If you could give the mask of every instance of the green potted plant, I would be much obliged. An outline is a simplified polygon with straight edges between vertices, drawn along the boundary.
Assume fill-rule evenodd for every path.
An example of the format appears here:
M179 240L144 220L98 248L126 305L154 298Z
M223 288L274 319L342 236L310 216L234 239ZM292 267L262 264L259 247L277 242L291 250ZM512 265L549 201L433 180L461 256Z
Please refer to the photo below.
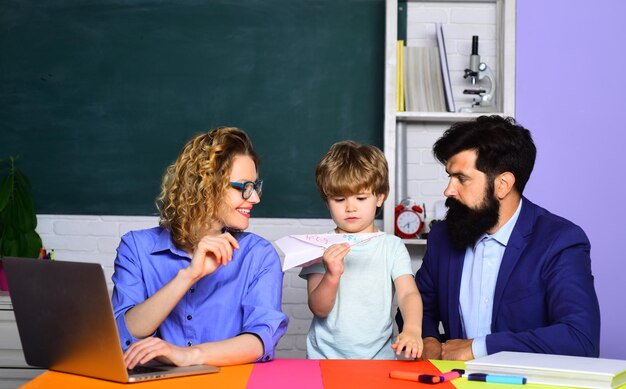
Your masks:
M28 178L16 166L17 157L10 157L9 160L0 160L0 258L5 256L28 257L37 258L42 246L41 238L36 231L37 219L33 200L31 194L32 187ZM0 260L0 289L6 290L7 286L3 268Z

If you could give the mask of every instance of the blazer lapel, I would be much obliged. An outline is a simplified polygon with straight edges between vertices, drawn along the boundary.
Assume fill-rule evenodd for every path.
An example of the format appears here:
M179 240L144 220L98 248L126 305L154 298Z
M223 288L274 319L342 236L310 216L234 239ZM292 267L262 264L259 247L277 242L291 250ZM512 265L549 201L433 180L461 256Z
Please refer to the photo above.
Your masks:
M527 244L527 236L531 234L535 219L535 210L536 206L531 202L523 197L522 207L520 214L511 234L501 262L494 293L494 299L492 315L492 332L501 304L501 300L506 286L513 270Z
M450 325L450 338L463 338L464 336L463 327L459 310L460 305L459 301L460 293L460 288L464 259L465 251L454 249L452 247L449 253L450 258L449 262L448 283L449 290L448 301L448 314Z

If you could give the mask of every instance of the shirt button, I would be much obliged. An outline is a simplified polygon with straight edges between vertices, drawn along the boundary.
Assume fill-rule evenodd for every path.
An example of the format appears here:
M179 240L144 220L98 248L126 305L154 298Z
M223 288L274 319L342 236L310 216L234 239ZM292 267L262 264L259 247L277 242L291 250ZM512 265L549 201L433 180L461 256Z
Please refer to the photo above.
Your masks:
M130 340L126 340L125 343L128 347L131 343L131 341Z
M267 355L264 357L264 361L268 361L270 358L271 357Z
M187 320L192 320L192 315L187 315Z
M187 346L192 346L192 342L190 340L188 343L187 341Z
M194 293L195 292L195 288L191 288L190 291L190 293Z

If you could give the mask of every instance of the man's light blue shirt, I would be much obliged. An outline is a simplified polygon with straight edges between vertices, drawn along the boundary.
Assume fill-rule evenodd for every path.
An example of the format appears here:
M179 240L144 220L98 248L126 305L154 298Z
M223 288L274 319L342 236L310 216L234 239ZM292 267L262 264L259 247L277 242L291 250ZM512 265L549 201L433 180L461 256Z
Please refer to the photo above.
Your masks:
M480 237L475 245L466 249L463 266L459 300L460 304L460 311L465 334L467 339L473 339L472 350L475 358L487 356L486 335L491 334L491 326L495 288L501 263L507 244L520 213L522 205L521 199L516 211L510 219L492 235L484 234Z
M233 234L241 247L233 251L232 261L201 279L189 289L161 324L153 335L175 345L182 347L223 340L245 333L255 334L263 343L264 353L258 361L266 361L273 358L275 347L287 328L288 318L281 310L282 283L283 275L278 254L268 241L254 234L242 232ZM180 270L189 266L190 256L173 244L169 230L158 227L150 229L130 232L123 236L118 251L113 279L115 285L112 302L123 349L127 349L130 344L138 340L128 330L125 320L125 312L154 294L175 277Z

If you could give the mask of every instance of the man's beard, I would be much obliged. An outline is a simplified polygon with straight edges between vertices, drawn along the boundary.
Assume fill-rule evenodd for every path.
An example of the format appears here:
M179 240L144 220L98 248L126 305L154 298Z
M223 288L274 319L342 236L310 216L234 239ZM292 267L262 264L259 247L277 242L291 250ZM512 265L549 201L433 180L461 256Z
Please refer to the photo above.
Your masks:
M445 220L451 241L454 247L458 249L464 249L475 244L478 238L497 224L499 217L499 202L495 196L493 185L488 185L485 196L479 207L475 209L471 208L452 198L448 198L445 203L448 208L447 214Z

